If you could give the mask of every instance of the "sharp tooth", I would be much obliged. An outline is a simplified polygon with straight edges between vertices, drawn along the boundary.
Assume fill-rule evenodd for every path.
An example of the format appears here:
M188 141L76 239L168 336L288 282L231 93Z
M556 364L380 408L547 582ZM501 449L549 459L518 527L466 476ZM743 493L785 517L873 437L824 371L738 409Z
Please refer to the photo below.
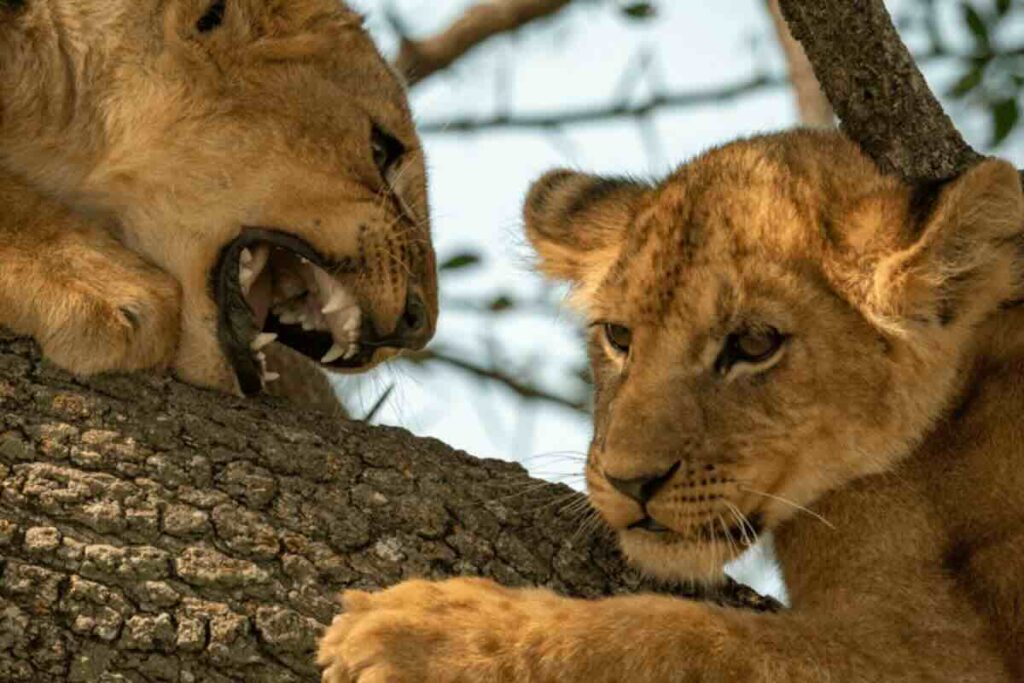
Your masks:
M311 331L315 329L315 325L313 321L307 316L303 316L301 319L301 326L304 331Z
M275 372L266 372L263 376L263 380L268 383L278 380L280 378L280 374Z
M321 311L324 315L338 312L344 309L348 301L348 297L346 293L343 289L338 288L333 291L328 302L323 307Z
M273 342L277 339L277 334L271 333L260 333L251 343L251 347L254 351L258 351Z
M336 341L327 353L321 358L321 363L327 364L335 361L345 355L345 349L340 346Z
M348 348L344 356L344 360L349 360L353 358L357 354L358 350L358 345L353 343L354 344L349 344Z
M241 264L246 265L252 262L253 256L251 251L247 248L243 248L240 256L240 260Z
M357 331L359 327L360 323L358 311L355 312L357 313L347 320L345 322L342 328L344 332L349 333Z
M240 266L239 273L239 279L243 286L250 284L254 277L253 270L247 266L243 265L244 266Z

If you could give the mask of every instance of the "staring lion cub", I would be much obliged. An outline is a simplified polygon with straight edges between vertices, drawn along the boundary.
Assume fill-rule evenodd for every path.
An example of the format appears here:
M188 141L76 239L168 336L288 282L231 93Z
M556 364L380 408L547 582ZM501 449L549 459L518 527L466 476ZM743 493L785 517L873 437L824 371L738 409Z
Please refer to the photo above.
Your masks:
M78 374L170 365L189 382L252 395L277 378L265 366L264 350L273 340L333 370L358 372L404 348L421 348L433 334L437 310L435 261L430 239L424 160L401 82L378 53L356 13L338 0L0 0L0 324L35 337L51 360Z
M329 681L650 681L1010 681L1024 678L1024 323L1020 291L1024 200L1016 171L1006 162L986 159L943 187L920 191L879 173L853 144L834 132L795 132L735 142L698 157L657 186L557 170L537 181L525 205L526 227L546 274L574 283L574 300L590 321L590 352L597 389L594 436L586 469L591 498L634 564L660 577L712 580L762 532L773 531L792 606L780 614L756 614L660 596L641 595L590 601L563 599L546 590L512 590L479 579L406 583L378 594L347 593L345 609L321 643L320 658Z

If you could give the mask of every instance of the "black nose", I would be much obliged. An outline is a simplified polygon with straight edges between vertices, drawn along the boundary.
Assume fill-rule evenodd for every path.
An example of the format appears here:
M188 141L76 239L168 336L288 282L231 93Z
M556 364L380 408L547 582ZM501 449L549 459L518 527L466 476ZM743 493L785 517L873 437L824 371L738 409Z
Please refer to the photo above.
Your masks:
M669 481L679 468L681 463L677 462L667 470L658 474L629 479L620 479L605 474L605 478L616 490L639 503L645 504Z
M432 322L426 306L420 295L410 292L407 299L406 308L399 320L393 335L396 346L416 350L422 349L433 336Z

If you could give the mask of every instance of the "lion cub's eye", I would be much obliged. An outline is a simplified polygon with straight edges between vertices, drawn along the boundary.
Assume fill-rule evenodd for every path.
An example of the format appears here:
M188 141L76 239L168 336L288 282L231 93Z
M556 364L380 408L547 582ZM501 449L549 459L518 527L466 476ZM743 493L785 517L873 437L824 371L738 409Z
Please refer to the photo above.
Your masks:
M729 335L715 363L715 370L724 375L735 365L739 363L755 365L767 362L775 356L788 337L773 327L767 326L742 330Z
M199 20L196 25L197 31L201 33L207 33L222 25L226 9L226 0L216 0Z
M404 146L395 138L374 125L371 134L371 149L374 163L383 179L406 151Z
M604 323L604 329L605 335L608 342L616 351L625 354L629 352L631 341L631 330L624 326L612 323Z

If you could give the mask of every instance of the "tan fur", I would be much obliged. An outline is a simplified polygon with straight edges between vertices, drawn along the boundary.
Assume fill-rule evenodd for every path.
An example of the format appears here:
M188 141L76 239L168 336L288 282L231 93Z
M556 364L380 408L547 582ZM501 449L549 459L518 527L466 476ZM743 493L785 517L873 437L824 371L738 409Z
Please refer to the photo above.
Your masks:
M247 226L274 228L299 236L332 262L356 265L350 283L366 314L383 334L395 327L412 288L420 292L432 317L436 315L436 286L429 232L424 165L402 87L361 27L361 19L337 0L227 0L223 25L205 34L195 28L214 0L30 0L0 5L0 184L5 190L0 216L0 322L38 337L54 361L78 373L171 364L187 381L237 390L235 377L219 348L209 278L221 249ZM393 176L383 182L373 163L369 134L376 123L409 149ZM63 244L69 280L48 282L57 243ZM125 305L139 307L147 314L128 330L116 311ZM180 303L166 276L138 261L141 256L180 283ZM23 277L29 277L36 312L29 311ZM168 329L175 318L181 333ZM19 258L18 273L8 266Z
M592 326L590 349L597 389L594 439L586 468L590 495L632 561L646 571L668 578L710 580L753 539L712 532L738 526L742 515L773 532L792 607L776 615L757 614L649 595L574 602L540 590L514 591L476 580L408 583L376 595L346 594L346 610L320 645L325 681L724 681L1015 681L1024 676L1024 312L1019 306L1024 202L1016 172L1005 161L985 160L929 197L879 174L854 145L835 133L794 132L733 143L695 159L658 186L603 181L576 174L549 175L534 188L526 205L527 229L545 270L579 285L577 300L590 322L623 324L633 331L627 354L608 344L601 324ZM788 336L771 359L731 364L719 362L723 347L736 331L771 326ZM669 473L644 508L606 478L630 480ZM610 201L620 229L593 223ZM647 514L669 530L628 529Z

